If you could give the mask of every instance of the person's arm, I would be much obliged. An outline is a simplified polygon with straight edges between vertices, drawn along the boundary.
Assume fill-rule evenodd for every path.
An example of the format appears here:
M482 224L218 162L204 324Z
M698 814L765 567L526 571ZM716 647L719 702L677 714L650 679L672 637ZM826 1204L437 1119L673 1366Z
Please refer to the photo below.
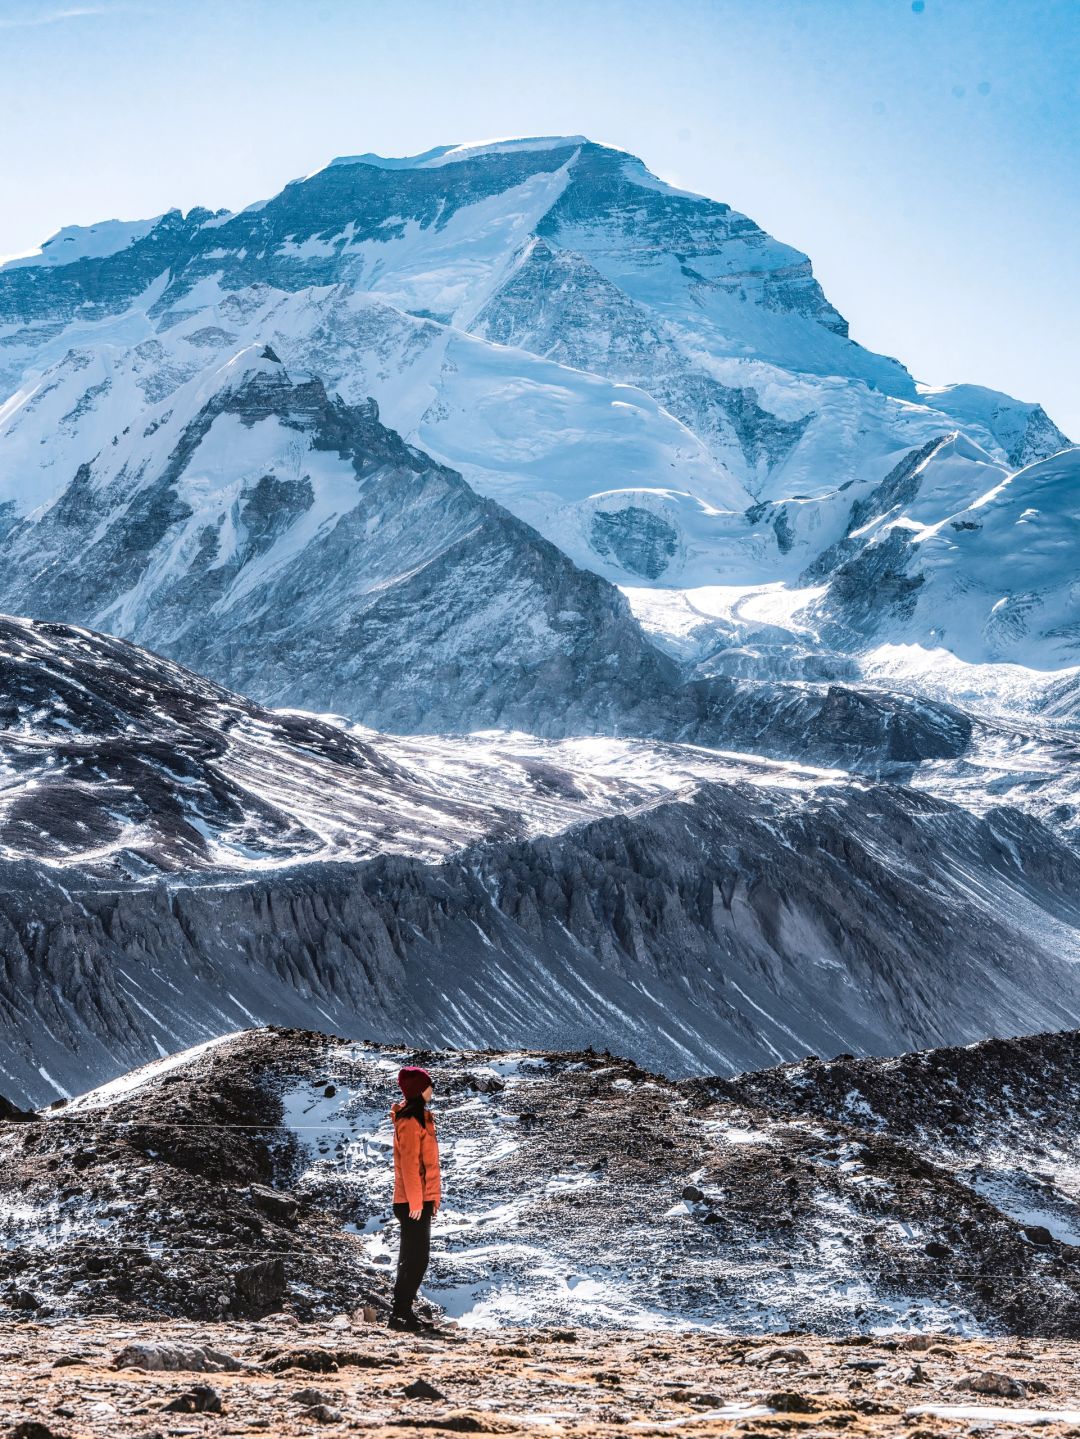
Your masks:
M421 1216L423 1205L423 1187L420 1168L421 1134L419 1123L413 1119L395 1121L399 1149L400 1169L411 1218L416 1219Z
M426 1172L429 1178L434 1180L434 1214L438 1213L441 1203L441 1165L437 1137L433 1134L431 1149L433 1151L432 1162L426 1165Z

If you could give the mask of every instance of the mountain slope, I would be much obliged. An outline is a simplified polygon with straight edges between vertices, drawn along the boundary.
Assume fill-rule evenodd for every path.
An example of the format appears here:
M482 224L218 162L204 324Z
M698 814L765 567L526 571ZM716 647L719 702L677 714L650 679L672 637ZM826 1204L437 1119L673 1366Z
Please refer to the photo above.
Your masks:
M914 780L906 786L817 766L638 740L541 740L521 735L396 739L295 712L271 712L122 642L63 626L0 622L0 1005L8 1038L0 1079L15 1100L86 1087L126 1065L252 1022L321 1024L426 1043L585 1046L599 1033L656 1069L730 1071L819 1049L878 1052L1077 1022L1080 864L1062 817L1080 809L1060 775L1064 756L1043 739L1049 787L1032 783L1037 750L1030 733L1013 741L952 711L840 689L720 686L715 719L767 747L823 752Z
M125 451L130 473L153 464L156 427L245 348L270 346L293 372L310 371L354 408L374 397L387 424L533 526L579 565L657 598L640 609L661 638L679 648L682 622L670 591L687 591L690 608L710 610L700 590L723 586L749 594L782 584L788 609L799 604L799 578L845 536L852 506L868 499L906 456L959 431L1002 476L1069 443L1040 409L972 386L919 390L901 365L860 348L814 278L808 260L723 203L674 191L627 154L571 136L479 147L447 147L406 159L346 156L238 215L197 211L70 241L77 258L64 265L65 236L41 255L0 268L0 533L15 520L37 521L68 492L85 505L77 476L114 448ZM973 464L966 489L920 522L940 525L984 492ZM8 609L51 612L32 588ZM857 630L837 637L844 647L861 647ZM828 646L810 633L809 646L819 657ZM732 638L713 625L712 648ZM770 654L757 672L775 675Z
M203 387L194 382L159 415L149 450L131 435L93 457L48 512L16 522L8 534L0 603L131 634L259 698L350 713L397 730L499 725L548 731L610 723L670 681L672 666L646 643L617 591L573 565L540 537L381 425L374 404L349 408L313 378L293 383L272 351L241 353Z
M980 1192L979 1180L949 1172L957 1124L931 1104L917 1133L888 1134L856 1105L839 1115L826 1112L834 1068L813 1064L746 1077L744 1086L700 1079L674 1084L607 1053L437 1052L376 1046L295 1030L261 1030L170 1057L44 1114L0 1125L0 1307L55 1319L96 1313L238 1319L283 1309L308 1320L371 1303L385 1313L393 1239L390 1106L398 1064L420 1061L434 1072L445 1190L426 1295L469 1327L567 1323L677 1330L703 1325L747 1336L797 1328L827 1334L918 1332L1077 1336L1078 1248L1042 1233ZM979 1072L987 1127L967 1131L968 1158L994 1163L997 1122L1059 1177L1075 1170L1076 1033L903 1057L902 1072L931 1091ZM1005 1097L1009 1086L1039 1084L1049 1103L1021 1120ZM895 1061L862 1064L866 1085L887 1090ZM791 1344L774 1359L793 1366L806 1364ZM262 1356L278 1368L298 1362L272 1348ZM770 1098L775 1089L800 1094L801 1107ZM770 1356L749 1351L746 1363L768 1365Z
M155 406L149 424L106 441L50 506L12 516L5 541L0 605L129 635L262 702L337 711L380 728L411 732L503 727L543 734L628 733L755 749L772 755L873 769L961 751L967 741L966 720L942 707L855 689L742 685L721 677L685 684L677 662L650 644L617 588L581 568L526 525L380 423L375 402L349 405L314 377L292 379L271 348L241 351L207 379L193 378ZM40 397L47 416L54 399L46 386Z
M812 613L826 635L856 632L946 648L970 663L1012 661L1048 669L1075 665L1080 657L1080 591L1075 583L1075 557L1080 536L1080 449L1070 449L1011 475L999 477L970 504L927 522L909 508L904 514L880 500L869 507L879 512L860 526L849 556L838 563Z

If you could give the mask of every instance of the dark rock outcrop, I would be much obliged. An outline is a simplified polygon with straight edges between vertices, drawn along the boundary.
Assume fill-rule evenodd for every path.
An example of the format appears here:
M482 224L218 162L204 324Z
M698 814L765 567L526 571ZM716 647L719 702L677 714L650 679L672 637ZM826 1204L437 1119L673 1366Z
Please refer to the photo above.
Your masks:
M918 1128L902 1138L857 1105L828 1113L829 1066L807 1062L728 1083L700 1078L676 1083L595 1050L550 1053L392 1049L294 1030L262 1029L130 1075L118 1092L86 1096L40 1127L7 1131L0 1176L0 1311L11 1318L85 1316L236 1318L283 1307L288 1319L323 1319L364 1306L385 1315L393 1234L389 1101L398 1064L421 1062L436 1075L444 1183L453 1223L437 1227L426 1298L461 1313L509 1302L513 1323L602 1325L706 1323L736 1334L844 1333L849 1344L895 1328L1073 1338L1080 1334L1080 1251L1066 1244L1032 1244L1025 1219L983 1194L979 1175L956 1165L955 1125L932 1103ZM1004 1132L1015 1154L1068 1177L1076 1160L1076 1123L1063 1107L1074 1096L1077 1033L977 1047L986 1127L966 1131L969 1161L993 1165ZM239 1129L275 1176L304 1198L296 1225L282 1225L252 1204L241 1174L225 1175L214 1156ZM397 1363L384 1349L373 1359L354 1351L361 1332L324 1329L318 1338L261 1350L264 1369L330 1375L348 1366ZM240 1368L234 1359L188 1334L181 1353L132 1346L116 1362L212 1374ZM861 1063L868 1085L899 1094L896 1070L913 1082L957 1069L952 1051ZM787 1376L811 1363L809 1343L765 1342L740 1357L758 1376ZM197 1126L210 1166L176 1168L156 1140ZM1029 1062L1031 1083L1054 1091L1061 1105L1018 1113L1010 1099ZM891 1354L860 1349L833 1360L858 1375L877 1374ZM50 1244L39 1242L52 1215L60 1217ZM773 1407L797 1414L798 1404L781 1398Z

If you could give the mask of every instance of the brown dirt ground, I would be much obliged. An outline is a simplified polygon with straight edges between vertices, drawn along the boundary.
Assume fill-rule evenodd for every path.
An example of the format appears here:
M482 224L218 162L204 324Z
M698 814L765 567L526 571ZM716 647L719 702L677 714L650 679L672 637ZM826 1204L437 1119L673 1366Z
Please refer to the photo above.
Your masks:
M16 1439L150 1439L154 1436L312 1435L362 1431L380 1439L414 1430L429 1434L482 1433L575 1439L614 1435L761 1436L907 1436L920 1439L977 1432L998 1436L1025 1433L1020 1409L1056 1410L1080 1407L1080 1343L1041 1340L833 1339L802 1335L736 1338L707 1333L525 1329L479 1332L448 1328L435 1337L394 1336L377 1324L342 1316L329 1323L300 1324L294 1319L208 1324L180 1321L140 1324L106 1319L0 1326L0 1436ZM241 1372L147 1372L114 1366L125 1345L207 1346L245 1364ZM164 1411L195 1385L210 1385L220 1399L221 1413ZM1000 1418L942 1418L911 1412L923 1404L991 1406ZM967 1381L988 1371L1015 1381L1014 1397L970 1391ZM440 1398L409 1398L403 1390L419 1378L434 1386ZM1063 1423L1037 1429L1043 1434L1080 1436L1080 1426ZM744 1415L716 1413L738 1405L751 1406Z

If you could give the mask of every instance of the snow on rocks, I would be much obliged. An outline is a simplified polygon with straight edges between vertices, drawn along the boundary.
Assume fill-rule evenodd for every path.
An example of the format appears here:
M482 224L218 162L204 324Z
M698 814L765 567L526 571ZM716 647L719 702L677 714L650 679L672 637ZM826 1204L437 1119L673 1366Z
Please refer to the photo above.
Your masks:
M974 1336L1003 1324L1029 1335L1073 1335L1078 1278L1070 1251L1033 1246L1020 1227L934 1161L949 1127L936 1131L933 1106L923 1111L924 1133L903 1141L822 1116L808 1122L716 1081L665 1082L609 1055L418 1051L349 1043L301 1031L265 1030L236 1036L112 1100L42 1125L3 1125L5 1199L39 1205L77 1185L75 1209L106 1208L114 1226L90 1245L60 1239L47 1249L23 1243L17 1220L0 1212L0 1301L12 1315L79 1316L113 1305L134 1317L159 1311L199 1318L287 1313L342 1329L342 1315L385 1308L396 1245L388 1110L401 1062L421 1062L433 1072L445 1188L424 1295L467 1330L538 1324L666 1330L718 1330L752 1337L794 1329L884 1337L912 1332ZM802 1371L807 1345L775 1343L755 1349L747 1364ZM1026 1064L1048 1082L1047 1058L1032 1041L1017 1041L1002 1076ZM769 1144L725 1144L722 1127L745 1132L751 1120ZM881 1354L846 1355L863 1375L879 1374ZM828 1099L828 1072L805 1100ZM1025 1375L996 1365L988 1372L1026 1383ZM918 1363L934 1362L934 1345L920 1342ZM1053 1124L1031 1134L1032 1143L1053 1141ZM890 1061L864 1061L867 1072L887 1074ZM937 1236L947 1241L944 1260L928 1252Z
M136 1369L145 1371L240 1372L245 1366L232 1356L222 1351L197 1345L157 1344L146 1342L135 1342L118 1351L113 1361L116 1369Z

